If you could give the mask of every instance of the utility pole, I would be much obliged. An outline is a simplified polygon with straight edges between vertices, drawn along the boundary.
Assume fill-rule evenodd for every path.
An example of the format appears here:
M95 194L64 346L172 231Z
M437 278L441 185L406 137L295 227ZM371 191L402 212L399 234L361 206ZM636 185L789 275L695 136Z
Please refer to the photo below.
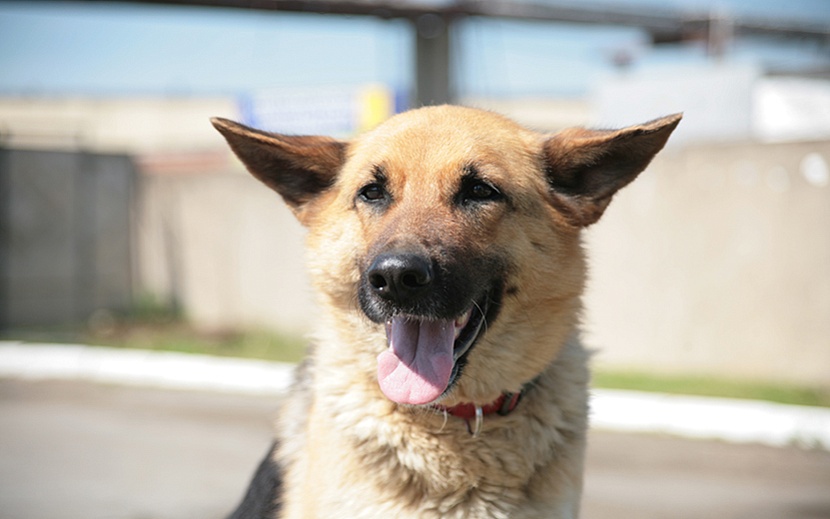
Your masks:
M723 12L714 12L708 21L706 38L707 54L716 59L722 59L727 53L728 49L731 45L734 38L734 32L733 21L727 13Z
M413 107L444 104L452 102L454 97L451 81L451 52L450 45L452 22L452 17L429 13L420 15L412 21L415 37L415 90L412 94L411 102Z

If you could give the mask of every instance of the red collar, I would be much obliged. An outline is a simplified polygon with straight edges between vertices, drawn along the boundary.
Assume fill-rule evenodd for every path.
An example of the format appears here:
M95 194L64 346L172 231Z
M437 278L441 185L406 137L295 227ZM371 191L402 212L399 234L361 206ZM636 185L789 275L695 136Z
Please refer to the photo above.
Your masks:
M504 416L513 411L517 406L524 392L524 390L516 393L502 393L495 401L480 407L482 415L487 415L495 413ZM449 407L438 405L433 405L433 408L451 415L468 421L476 418L476 405L472 403L463 403Z

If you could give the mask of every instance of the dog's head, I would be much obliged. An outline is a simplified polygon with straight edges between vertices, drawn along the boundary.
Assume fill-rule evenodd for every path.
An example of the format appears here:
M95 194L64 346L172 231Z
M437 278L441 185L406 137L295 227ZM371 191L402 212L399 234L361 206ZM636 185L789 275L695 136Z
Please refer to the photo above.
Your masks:
M374 130L348 143L324 137L293 136L265 133L220 118L212 121L253 175L280 194L301 222L309 228L310 266L315 285L336 314L346 316L344 326L363 336L357 341L372 358L380 388L389 399L404 404L487 402L503 391L515 391L539 374L556 356L577 321L585 268L580 242L580 229L597 221L616 192L636 177L665 143L682 116L678 115L615 131L568 130L552 135L535 133L495 114L473 109L445 106L418 109L394 117Z

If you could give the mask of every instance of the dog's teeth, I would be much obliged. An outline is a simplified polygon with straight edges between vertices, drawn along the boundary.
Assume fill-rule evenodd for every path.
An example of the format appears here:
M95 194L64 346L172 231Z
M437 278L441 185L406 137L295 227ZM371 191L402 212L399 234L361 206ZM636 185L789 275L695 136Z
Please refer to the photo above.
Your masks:
M388 320L385 324L385 328L387 340L387 345L389 349L392 349L392 340L391 342L392 334L392 322Z
M460 336L461 332L468 322L471 316L472 310L469 310L463 315L456 319L454 323L455 330L454 331L454 338L456 339Z

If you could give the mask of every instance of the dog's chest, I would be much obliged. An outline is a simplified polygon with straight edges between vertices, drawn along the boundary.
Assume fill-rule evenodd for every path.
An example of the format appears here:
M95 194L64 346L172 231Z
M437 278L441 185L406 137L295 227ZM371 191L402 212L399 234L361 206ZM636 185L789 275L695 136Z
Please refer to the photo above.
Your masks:
M341 499L331 503L326 509L317 509L318 517L343 517L367 519L374 519L380 517L392 517L404 519L575 519L578 515L578 493L573 493L570 499L553 502L541 502L528 500L524 495L511 495L503 489L473 489L442 497L422 496L413 501L400 499L400 496L355 492L359 487L352 487L347 492L352 495L347 499Z
M528 517L567 518L575 516L567 512L578 499L579 489L565 489L571 482L561 481L555 485L576 500L568 499L569 504L552 504L558 499L539 498L537 479L547 480L559 477L551 468L550 451L542 456L543 449L510 439L503 434L471 438L461 423L438 434L433 431L414 431L409 427L406 434L394 434L389 431L376 430L373 437L328 439L326 452L325 470L309 475L305 485L312 485L312 493L316 492L312 513L305 509L302 516L366 518L386 517L417 518L521 518Z

